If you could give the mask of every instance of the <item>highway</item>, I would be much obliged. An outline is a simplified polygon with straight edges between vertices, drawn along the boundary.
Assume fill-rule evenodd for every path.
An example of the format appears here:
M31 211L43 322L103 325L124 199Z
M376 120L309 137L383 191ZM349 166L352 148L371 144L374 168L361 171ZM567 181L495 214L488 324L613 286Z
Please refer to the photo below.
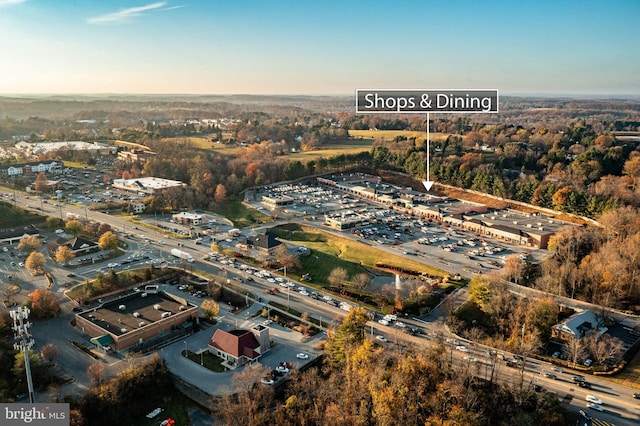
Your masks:
M442 311L437 310L422 318L397 318L408 327L418 329L420 334L413 336L391 323L388 327L372 320L366 327L370 336L383 335L390 341L383 344L391 350L396 349L401 350L404 345L427 345L441 343L446 346L453 368L474 368L480 377L490 377L492 370L500 381L525 386L541 385L543 390L555 392L563 402L574 411L585 410L596 418L617 425L640 424L640 401L632 397L634 390L588 375L587 380L592 386L591 390L580 388L572 380L573 375L569 371L555 372L557 379L544 378L544 373L550 372L553 366L546 362L528 359L523 369L507 367L505 362L491 357L488 352L493 349L463 340L449 333L444 324ZM134 234L136 238L126 238L129 248L126 254L110 261L119 262L138 253L150 258L135 260L125 266L117 266L117 270L144 265L152 259L164 259L167 264L177 266L182 264L170 254L171 248L176 248L178 242L183 243L180 248L190 253L197 260L188 267L213 275L224 276L236 285L262 298L265 304L271 301L290 306L300 312L307 312L312 318L321 319L324 325L332 322L336 323L346 312L323 301L311 298L291 289L287 290L265 279L253 276L254 281L248 283L246 272L229 267L218 262L201 260L210 252L208 245L195 245L192 240L177 240L147 229L133 230L132 226L126 219L76 206L62 204L61 208L49 203L41 205L45 214L64 217L69 212L101 222L109 223L115 230L125 234ZM94 278L96 270L106 269L106 262L79 266L72 271L78 280ZM68 280L70 270L48 261L47 267L57 279L58 285ZM29 203L31 210L39 210L40 204L36 197L17 194L15 204L25 207ZM600 413L586 408L585 396L591 394L603 400L604 412ZM0 268L7 274L26 274L26 269L0 263ZM537 291L511 284L512 291L521 293L531 297L538 297ZM636 317L615 313L628 325L639 324ZM31 281L34 289L45 285L29 275L22 281ZM281 292L274 295L265 294L264 289L277 287ZM563 303L583 306L582 302L566 299ZM469 352L463 352L455 348L463 344ZM139 234L145 234L150 241L143 240ZM513 354L503 353L508 358L513 358ZM464 299L464 291L456 296ZM393 252L388 246L382 249ZM320 293L320 299L326 294Z

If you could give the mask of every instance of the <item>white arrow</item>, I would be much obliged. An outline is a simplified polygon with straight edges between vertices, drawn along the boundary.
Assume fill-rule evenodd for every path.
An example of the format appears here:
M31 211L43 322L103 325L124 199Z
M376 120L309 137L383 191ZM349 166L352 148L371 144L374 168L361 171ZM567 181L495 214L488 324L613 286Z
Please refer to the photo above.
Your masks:
M430 178L430 139L429 126L430 116L427 111L427 122L426 127L427 131L426 148L426 180L422 181L426 191L430 191L431 188L434 182L429 180Z

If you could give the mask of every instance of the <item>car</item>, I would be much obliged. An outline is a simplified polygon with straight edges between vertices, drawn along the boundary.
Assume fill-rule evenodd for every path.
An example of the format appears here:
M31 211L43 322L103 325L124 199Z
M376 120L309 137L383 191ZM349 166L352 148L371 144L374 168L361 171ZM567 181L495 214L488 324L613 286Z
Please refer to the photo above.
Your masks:
M592 389L592 385L588 382L584 381L586 382L578 382L578 386L582 388L588 389Z
M589 403L586 404L587 409L588 408L593 409L597 411L602 412L604 411L602 407L599 405L598 404L589 402Z
M276 367L276 371L284 374L289 373L290 369L284 366L280 365Z
M587 421L592 420L592 416L591 416L583 410L579 410L579 414Z
M590 367L592 365L593 361L591 359L587 359L586 361L585 359L584 366L586 367Z
M562 373L563 372L563 368L559 366L554 366L552 369L553 371Z
M388 341L388 340L385 336L379 335L378 336L377 334L376 339L381 341L385 343L389 342Z
M296 356L297 359L309 359L309 355L304 353L298 353Z
M572 377L572 381L577 383L578 382L584 382L585 380L584 376L578 375L576 375Z
M553 353L552 356L554 358L559 358L561 354L561 352L557 351Z
M557 379L557 376L555 374L551 373L544 373L544 377L549 378L555 380Z
M272 379L262 378L260 382L266 385L272 385L276 382Z
M633 396L635 399L640 399L640 393L634 393Z
M74 312L79 313L77 312L82 312L83 310L83 308L78 306L76 307L75 307L71 310Z
M268 319L264 321L263 324L266 325L270 325L272 322L272 320L270 319Z
M380 319L379 321L378 319L378 323L380 323L382 325L388 326L389 324L389 322L388 321L384 319Z
M586 401L596 404L603 404L603 401L599 398L593 395L588 394L585 399L586 399Z
M18 266L19 264L19 267L24 267L25 266L23 262L19 262Z
M456 350L463 352L469 352L468 348L466 346L462 345L458 345L457 347L456 345Z
M464 359L465 360L472 363L477 363L478 361L478 359L474 357L470 356L465 356Z

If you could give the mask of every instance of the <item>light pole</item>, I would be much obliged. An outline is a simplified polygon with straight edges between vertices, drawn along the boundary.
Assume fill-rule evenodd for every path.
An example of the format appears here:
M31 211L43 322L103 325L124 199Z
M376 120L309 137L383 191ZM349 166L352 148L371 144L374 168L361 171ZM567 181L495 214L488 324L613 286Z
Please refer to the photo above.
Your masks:
M21 350L23 351L30 403L34 403L34 392L28 352L33 347L34 341L29 331L31 324L28 320L28 318L30 311L28 307L18 307L17 310L10 311L10 315L13 320L14 325L13 326L14 336L16 340L14 347L17 350Z
M186 340L184 341L185 347L185 357L188 358L188 349Z

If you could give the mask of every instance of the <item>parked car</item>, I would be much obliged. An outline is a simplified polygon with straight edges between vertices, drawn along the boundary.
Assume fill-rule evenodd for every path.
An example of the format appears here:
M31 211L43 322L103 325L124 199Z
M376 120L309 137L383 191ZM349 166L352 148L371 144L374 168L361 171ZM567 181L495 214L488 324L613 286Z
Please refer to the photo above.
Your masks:
M273 379L262 378L260 382L266 385L273 385L275 383Z
M287 367L280 365L276 367L276 371L277 371L284 374L289 373L290 370Z
M389 342L388 341L388 340L385 336L379 335L378 336L377 334L376 339L381 341L385 343Z
M462 345L458 345L457 347L456 345L456 350L463 352L469 352L468 348L465 347L467 346Z
M309 355L304 353L298 353L296 356L297 359L309 359Z

